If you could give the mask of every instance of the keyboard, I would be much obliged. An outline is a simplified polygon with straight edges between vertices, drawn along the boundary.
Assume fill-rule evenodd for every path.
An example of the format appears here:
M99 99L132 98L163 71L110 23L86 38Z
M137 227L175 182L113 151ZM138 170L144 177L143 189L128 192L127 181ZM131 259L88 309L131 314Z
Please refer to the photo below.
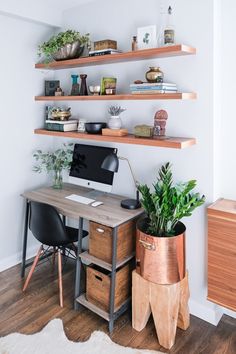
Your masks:
M72 194L64 198L80 203L83 204L88 205L95 201L96 200L85 197L75 194Z

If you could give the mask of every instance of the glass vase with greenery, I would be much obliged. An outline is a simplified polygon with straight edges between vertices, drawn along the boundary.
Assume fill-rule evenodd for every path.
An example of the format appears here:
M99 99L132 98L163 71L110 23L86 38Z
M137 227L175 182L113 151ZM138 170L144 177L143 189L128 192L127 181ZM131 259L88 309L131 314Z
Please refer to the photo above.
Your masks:
M139 185L138 189L142 196L141 203L147 215L147 222L146 229L147 233L153 236L165 237L176 236L176 227L178 223L182 218L190 216L194 210L205 202L205 196L195 192L192 192L196 185L196 180L191 180L187 182L181 182L177 184L173 185L173 177L170 163L168 162L159 169L157 180L153 185L155 191L151 192L149 187L145 184L143 185Z
M37 150L33 155L36 161L36 165L33 166L33 171L40 173L44 171L48 173L53 172L54 175L53 180L53 188L57 189L61 189L63 180L62 177L62 170L69 170L71 165L73 152L73 142L68 144L63 144L63 148L58 149L53 152L42 152L42 150Z

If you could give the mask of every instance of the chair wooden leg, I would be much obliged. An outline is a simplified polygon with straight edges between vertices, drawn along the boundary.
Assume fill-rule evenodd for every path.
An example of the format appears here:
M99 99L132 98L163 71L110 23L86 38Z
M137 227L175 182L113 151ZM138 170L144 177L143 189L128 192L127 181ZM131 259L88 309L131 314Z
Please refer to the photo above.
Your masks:
M38 251L31 268L26 280L23 287L23 293L26 290L31 279L33 273L38 262L42 252L43 248L43 246L41 245Z
M59 294L60 306L63 307L63 293L62 276L62 259L60 249L58 251L58 273L59 289Z
M55 265L55 260L57 251L55 246L54 245L53 250L52 260L53 268Z

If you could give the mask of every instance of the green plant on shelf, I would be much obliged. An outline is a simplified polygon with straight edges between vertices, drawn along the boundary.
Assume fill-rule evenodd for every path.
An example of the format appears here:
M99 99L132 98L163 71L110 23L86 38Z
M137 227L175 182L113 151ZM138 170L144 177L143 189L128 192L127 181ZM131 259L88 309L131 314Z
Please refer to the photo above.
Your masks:
M173 177L170 163L168 162L159 169L156 183L153 184L154 190L152 193L146 184L142 185L139 185L138 189L142 196L141 203L146 212L148 219L148 226L147 231L149 235L167 237L175 235L175 227L180 220L184 217L191 216L194 210L205 202L205 196L192 191L195 187L197 183L196 180L191 180L187 182L181 182L173 186Z
M52 56L67 44L71 44L77 41L79 41L81 46L83 46L89 43L89 34L81 35L80 32L72 30L66 30L68 31L58 33L57 35L52 36L49 40L38 46L38 55L41 56L42 54L45 55L47 61L51 60Z

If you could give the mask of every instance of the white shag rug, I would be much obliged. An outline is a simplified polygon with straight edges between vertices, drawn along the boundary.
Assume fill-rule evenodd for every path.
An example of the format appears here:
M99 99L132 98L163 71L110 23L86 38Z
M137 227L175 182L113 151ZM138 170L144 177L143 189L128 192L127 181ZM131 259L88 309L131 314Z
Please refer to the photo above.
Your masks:
M0 354L159 354L164 354L156 351L135 349L123 347L112 342L112 341L105 333L98 331L93 332L91 336L87 342L73 342L68 340L64 332L62 320L58 319L54 319L45 326L41 332L31 335L27 335L16 333L11 334L5 337L0 338Z

